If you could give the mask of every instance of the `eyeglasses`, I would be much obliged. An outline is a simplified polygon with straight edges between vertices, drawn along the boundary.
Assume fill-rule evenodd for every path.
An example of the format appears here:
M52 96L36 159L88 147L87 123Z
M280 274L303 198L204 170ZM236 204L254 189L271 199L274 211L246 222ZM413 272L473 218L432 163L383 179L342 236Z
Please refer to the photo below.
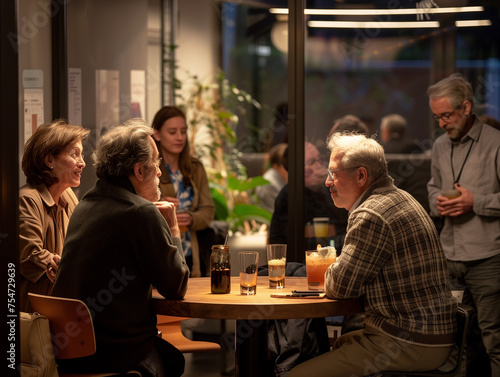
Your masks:
M439 120L443 119L444 121L448 121L455 111L461 108L463 106L461 105L457 107L451 112L449 112L443 113L439 116L435 114L432 114L432 118L433 117L435 121L439 122Z
M154 164L158 169L161 165L162 157L158 157L156 161L155 160Z
M350 170L359 168L362 166L358 166L354 167L344 168L339 169L335 169L333 170L327 169L328 176L331 180L335 180L334 179L333 173L340 171L346 170Z

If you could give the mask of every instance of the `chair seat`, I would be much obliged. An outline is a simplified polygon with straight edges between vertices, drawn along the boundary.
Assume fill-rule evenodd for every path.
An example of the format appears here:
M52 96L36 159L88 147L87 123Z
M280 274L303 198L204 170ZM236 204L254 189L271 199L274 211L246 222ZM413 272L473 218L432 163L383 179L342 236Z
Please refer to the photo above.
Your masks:
M221 347L218 343L203 341L194 341L185 337L181 329L181 321L190 318L157 315L157 328L161 333L162 338L174 346L183 353L204 352L209 352L220 351Z

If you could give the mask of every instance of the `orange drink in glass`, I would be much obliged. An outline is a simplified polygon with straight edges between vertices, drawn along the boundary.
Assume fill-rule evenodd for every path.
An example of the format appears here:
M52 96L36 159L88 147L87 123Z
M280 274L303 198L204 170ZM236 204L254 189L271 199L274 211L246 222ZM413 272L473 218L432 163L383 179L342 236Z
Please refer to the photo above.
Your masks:
M324 283L325 275L326 271L331 264L336 262L336 251L334 247L327 246L329 247L324 247L317 250L310 250L306 251L306 266L308 289L313 290L324 290Z

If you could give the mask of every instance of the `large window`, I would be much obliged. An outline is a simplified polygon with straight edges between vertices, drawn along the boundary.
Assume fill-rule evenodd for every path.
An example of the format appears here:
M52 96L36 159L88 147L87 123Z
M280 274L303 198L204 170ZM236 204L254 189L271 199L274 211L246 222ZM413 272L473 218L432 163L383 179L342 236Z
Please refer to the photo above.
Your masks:
M408 137L417 142L422 152L431 149L434 138L441 132L430 115L426 90L429 85L454 72L461 72L475 86L479 115L485 113L496 118L500 117L499 61L498 40L500 33L499 6L492 1L384 1L359 1L339 2L318 0L305 2L303 77L289 77L288 70L290 63L288 52L288 1L269 0L238 5L233 2L222 3L221 8L223 68L230 80L253 95L262 105L262 110L247 115L251 128L241 126L238 130L239 138L245 140L245 151L266 152L274 144L288 140L287 131L276 125L288 101L290 80L304 80L304 139L315 144L326 158L325 139L335 120L347 114L357 115L368 127L370 133L378 138L381 117L396 112L408 120ZM305 200L293 203L306 207ZM296 180L291 176L290 185Z
M399 113L409 119L410 137L422 140L434 137L434 124L431 120L425 93L427 87L437 80L455 71L463 73L478 89L477 96L482 105L480 110L498 118L500 105L498 82L499 62L498 40L500 27L497 4L484 5L485 1L453 2L436 1L439 7L426 8L427 2L404 1L390 2L372 1L356 2L308 1L306 5L305 52L305 117L306 137L311 140L324 139L334 120L346 114L354 114L366 122L373 134L378 131L380 118L389 113ZM252 94L263 104L264 109L252 119L262 132L240 130L241 134L249 131L254 141L253 147L256 152L267 150L270 138L268 129L273 123L274 109L287 102L287 7L284 1L262 1L262 8L227 3L222 6L223 53L223 68L231 80ZM323 10L327 15L316 15ZM457 8L449 8L448 3L452 4Z

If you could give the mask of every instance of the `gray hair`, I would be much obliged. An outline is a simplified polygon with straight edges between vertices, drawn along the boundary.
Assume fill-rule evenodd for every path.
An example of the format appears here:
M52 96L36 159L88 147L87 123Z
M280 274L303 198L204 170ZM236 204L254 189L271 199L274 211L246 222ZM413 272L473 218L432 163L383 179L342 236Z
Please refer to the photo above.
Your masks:
M450 100L450 103L453 108L460 106L466 100L470 102L474 109L475 101L471 84L459 73L455 73L441 80L427 89L427 93L430 100L446 97Z
M340 154L342 157L339 168L358 167L365 167L368 173L368 177L374 181L380 178L388 175L387 163L383 147L374 139L361 134L355 134L347 132L340 133L336 132L331 135L327 141L328 147L332 154Z
M150 138L154 131L143 119L135 118L126 122L122 125L111 129L102 136L98 142L96 149L92 155L97 176L100 178L117 177L128 177L134 173L134 165L137 163L146 163L152 160L153 151L151 145Z

